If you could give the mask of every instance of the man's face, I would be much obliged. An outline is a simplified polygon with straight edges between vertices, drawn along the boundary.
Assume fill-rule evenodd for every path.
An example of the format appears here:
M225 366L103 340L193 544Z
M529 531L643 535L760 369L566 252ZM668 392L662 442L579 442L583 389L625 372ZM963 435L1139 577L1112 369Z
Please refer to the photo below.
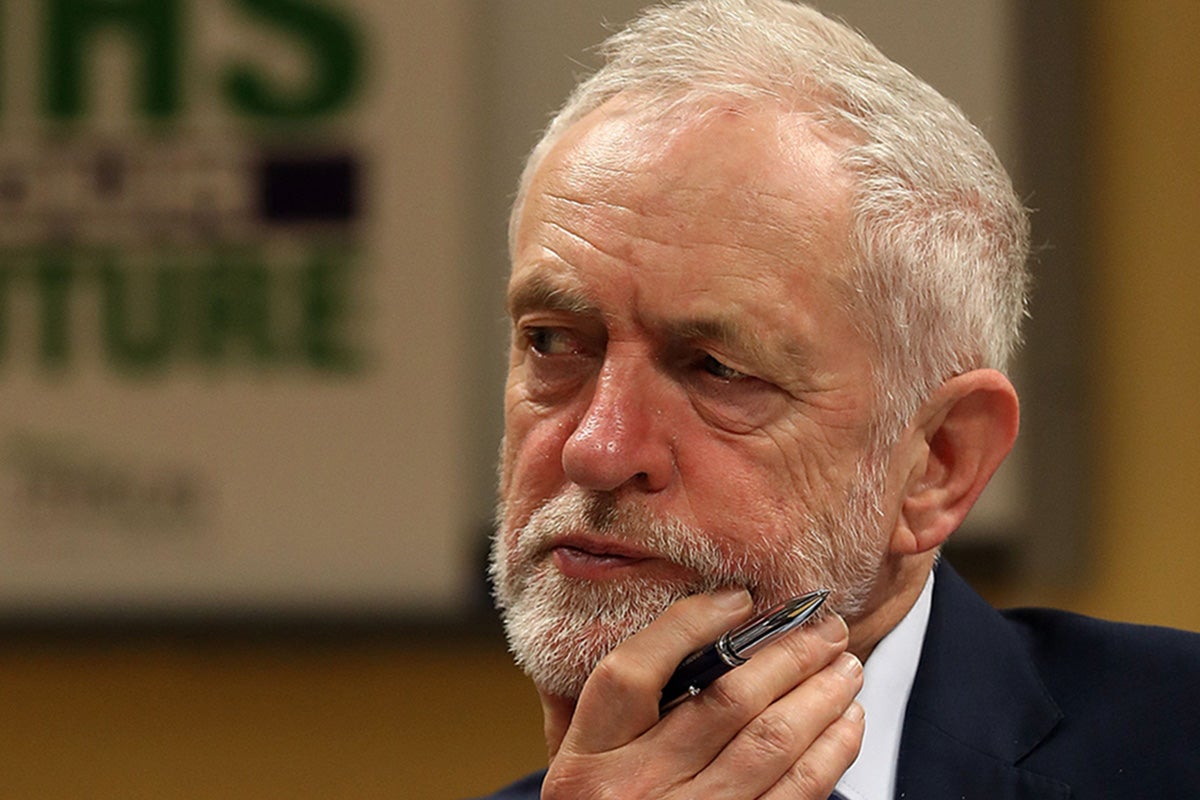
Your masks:
M531 182L515 235L509 302L514 331L506 396L506 434L501 466L501 527L492 553L498 598L517 657L545 692L573 697L598 658L681 596L726 585L747 586L761 607L817 587L832 588L834 606L850 617L862 609L887 546L881 459L867 457L871 416L870 346L854 326L842 277L849 254L849 178L836 162L837 144L798 117L764 112L714 115L701 122L649 123L611 103L575 125L547 156Z

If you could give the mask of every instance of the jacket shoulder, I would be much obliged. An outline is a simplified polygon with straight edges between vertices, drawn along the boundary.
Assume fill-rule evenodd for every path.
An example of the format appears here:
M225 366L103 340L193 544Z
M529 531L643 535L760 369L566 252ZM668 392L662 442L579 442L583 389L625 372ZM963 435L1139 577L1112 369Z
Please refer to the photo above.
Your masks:
M1183 680L1200 678L1200 633L1164 627L1114 622L1051 609L1014 609L1001 612L1022 639L1046 680L1056 683L1055 676L1065 675L1075 687L1095 682L1102 685L1115 684L1127 690L1132 686L1160 684L1168 678L1171 685Z
M1192 798L1200 780L1200 759L1195 758L1195 742L1200 740L1200 635L1173 629L1115 623L1050 609L1024 609L996 612L944 562L936 574L932 609L920 664L909 700L901 746L897 789L912 797L1125 797Z
M1079 773L1071 782L1081 789L1087 774L1095 778L1106 775L1110 788L1132 779L1142 797L1180 797L1180 787L1200 785L1200 759L1195 758L1195 742L1200 740L1200 634L1162 627L1116 623L1053 610L1019 610L1004 613L1026 644L1045 684L1064 715L1061 723L1028 763L1031 768L1049 767L1050 762L1077 764Z

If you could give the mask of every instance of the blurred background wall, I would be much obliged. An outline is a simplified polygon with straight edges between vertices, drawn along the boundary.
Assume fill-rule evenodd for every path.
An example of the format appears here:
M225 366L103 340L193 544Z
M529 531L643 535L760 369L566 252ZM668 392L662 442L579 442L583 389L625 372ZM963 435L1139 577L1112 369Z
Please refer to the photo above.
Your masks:
M442 611L375 625L350 614L341 625L320 622L285 626L156 622L138 627L59 619L34 626L9 621L0 635L0 798L246 797L449 798L478 794L543 763L537 696L510 663L493 622ZM1195 394L1200 385L1200 268L1200 195L1193 177L1200 173L1200 7L1190 0L1138 4L1099 1L1078 5L1079 155L1077 241L1079 336L1067 347L1084 388L1057 412L1084 432L1083 546L1078 566L1058 581L1005 575L982 586L1000 604L1046 603L1107 617L1200 629L1200 539L1194 487L1200 484L1200 439ZM442 47L465 53L462 68L483 82L460 96L465 113L487 118L500 103L535 119L526 130L468 133L458 160L417 166L463 181L463 195L410 201L428 227L447 215L450 241L484 220L502 219L508 180L550 106L570 85L573 59L601 35L592 19L564 28L559 15L527 3L458 3L448 16L416 2L410 14L455 22L427 29L406 68L435 70ZM493 227L467 237L459 257L476 265L480 286L464 291L462 313L469 334L495 343L471 349L455 369L479 377L479 386L498 386L503 328L489 302L502 282L503 233ZM486 390L468 400L462 480L473 503L487 501L498 403ZM495 62L512 52L488 46L495 41L524 42L522 66ZM932 42L957 35L950 24L926 32ZM478 536L463 539L466 560L478 558ZM494 82L518 69L520 91ZM421 102L407 113L444 114ZM395 244L404 253L421 246L407 240ZM1039 274L1042 286L1055 282L1055 274Z

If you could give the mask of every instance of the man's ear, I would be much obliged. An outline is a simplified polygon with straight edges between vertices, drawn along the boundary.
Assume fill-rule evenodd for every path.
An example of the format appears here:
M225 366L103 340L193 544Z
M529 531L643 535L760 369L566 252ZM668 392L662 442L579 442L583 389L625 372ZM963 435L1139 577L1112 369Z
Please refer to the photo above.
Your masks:
M918 409L906 435L905 449L909 463L898 523L893 535L892 551L902 554L923 553L939 547L961 523L991 477L1011 449L1019 426L1019 404L1015 389L1004 375L992 369L971 370L948 380Z

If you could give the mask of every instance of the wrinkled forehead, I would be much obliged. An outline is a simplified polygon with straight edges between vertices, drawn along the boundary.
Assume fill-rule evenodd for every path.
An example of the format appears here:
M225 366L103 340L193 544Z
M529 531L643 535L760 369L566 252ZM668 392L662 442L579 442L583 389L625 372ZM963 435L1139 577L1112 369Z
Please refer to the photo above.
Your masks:
M783 256L804 259L806 252L848 255L852 177L840 161L846 144L803 111L712 105L697 109L681 108L671 113L645 109L627 98L616 98L598 108L567 129L541 159L528 184L522 215L513 228L514 256L532 225L543 223L547 207L582 207L618 209L658 223L649 227L657 235L687 239L726 237L725 245L775 249ZM823 266L841 266L845 259L836 257Z
M706 102L665 104L641 101L637 95L615 96L565 129L542 155L534 174L552 165L562 168L565 156L634 171L654 171L654 178L661 181L686 169L698 175L715 171L734 170L765 183L774 183L778 189L804 192L805 177L830 183L849 180L849 174L839 161L852 140L823 122L816 108L808 108L714 98ZM798 186L788 186L788 178L800 178Z

